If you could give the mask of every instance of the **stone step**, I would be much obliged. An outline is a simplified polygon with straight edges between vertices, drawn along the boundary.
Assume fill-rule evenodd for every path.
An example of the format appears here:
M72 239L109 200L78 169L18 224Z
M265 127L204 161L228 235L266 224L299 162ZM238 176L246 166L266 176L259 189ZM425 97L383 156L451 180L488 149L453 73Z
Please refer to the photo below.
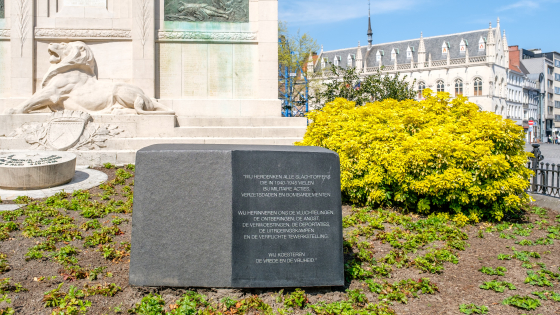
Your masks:
M307 127L307 118L301 117L292 117L288 118L282 117L230 117L232 118L224 117L219 118L203 117L192 117L178 116L177 120L179 127L192 127L196 126L211 127L224 127L228 126L237 127L242 127L246 126L257 127L259 126L264 127L282 126L289 127L289 126L296 127Z
M182 137L180 138L137 138L111 139L106 142L106 148L103 150L138 150L145 147L156 144L233 144L256 145L293 145L294 143L302 140L302 138L296 137L274 138L211 138L189 137Z
M174 136L177 137L202 138L284 138L288 137L303 138L307 129L306 126L296 127L245 127L219 127L213 126L211 127L179 127L174 129Z
M164 138L114 138L110 139L105 142L106 147L99 151L93 150L88 152L98 152L98 154L103 154L107 151L135 151L154 144L181 143L182 144L235 144L258 145L292 145L296 142L301 141L303 137L259 137L255 138L239 137L215 137L211 138L193 137L168 137ZM22 139L0 137L0 151L4 152L15 151L26 151L30 146ZM82 153L87 151L78 151Z

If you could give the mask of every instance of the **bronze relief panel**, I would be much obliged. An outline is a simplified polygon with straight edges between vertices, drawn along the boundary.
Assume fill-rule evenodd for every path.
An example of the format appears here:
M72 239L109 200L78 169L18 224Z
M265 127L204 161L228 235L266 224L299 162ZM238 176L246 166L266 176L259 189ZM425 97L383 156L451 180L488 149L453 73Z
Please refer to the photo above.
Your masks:
M249 23L249 0L165 0L165 21L196 22L215 22L238 23Z

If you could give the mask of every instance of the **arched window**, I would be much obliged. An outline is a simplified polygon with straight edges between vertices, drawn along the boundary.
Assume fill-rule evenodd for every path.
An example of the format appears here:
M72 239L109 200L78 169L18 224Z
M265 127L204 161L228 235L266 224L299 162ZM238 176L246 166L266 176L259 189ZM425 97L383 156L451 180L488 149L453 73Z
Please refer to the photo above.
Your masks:
M482 80L480 78L476 78L474 81L474 96L482 96Z
M423 97L423 92L426 87L426 86L424 82L419 82L418 87L418 99L422 99Z
M439 80L438 82L437 80L437 92L444 92L445 90L445 85L443 81Z
M457 79L455 82L455 97L458 97L459 95L463 95L463 81L461 79Z

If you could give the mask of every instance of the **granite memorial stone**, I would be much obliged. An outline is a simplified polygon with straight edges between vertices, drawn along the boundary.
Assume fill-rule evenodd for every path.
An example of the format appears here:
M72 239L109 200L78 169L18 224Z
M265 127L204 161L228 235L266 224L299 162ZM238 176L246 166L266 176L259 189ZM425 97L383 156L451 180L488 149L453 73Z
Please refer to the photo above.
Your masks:
M130 275L130 284L140 286L204 287L231 287L236 288L343 286L342 219L340 185L340 167L338 155L332 151L316 147L170 144L149 146L137 152Z

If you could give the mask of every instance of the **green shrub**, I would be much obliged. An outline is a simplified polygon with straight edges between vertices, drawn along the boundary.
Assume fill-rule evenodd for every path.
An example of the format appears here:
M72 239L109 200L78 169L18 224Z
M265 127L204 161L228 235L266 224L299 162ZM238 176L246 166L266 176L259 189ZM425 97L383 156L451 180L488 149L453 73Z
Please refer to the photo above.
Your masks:
M469 103L465 97L459 97L449 102L449 93L439 93L435 97L426 89L426 100L421 101L407 100L399 102L391 99L358 107L353 103L340 98L321 109L308 114L311 122L303 141L296 145L325 147L336 152L340 155L342 192L346 200L359 205L391 205L426 213L445 211L457 214L455 221L460 222L477 221L483 218L501 221L507 213L518 211L530 198L525 191L529 184L530 171L526 167L529 153L525 153L524 130L513 122L492 113L480 111L476 104Z

